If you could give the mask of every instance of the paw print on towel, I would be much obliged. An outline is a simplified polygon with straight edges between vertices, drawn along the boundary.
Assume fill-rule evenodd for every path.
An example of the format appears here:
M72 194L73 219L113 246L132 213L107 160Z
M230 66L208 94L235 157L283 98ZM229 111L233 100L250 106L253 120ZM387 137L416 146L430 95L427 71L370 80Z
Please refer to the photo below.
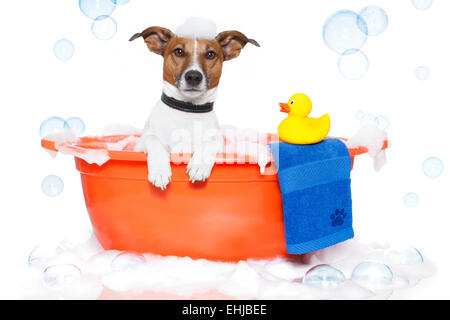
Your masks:
M338 210L340 209L336 209L334 214L331 214L330 216L331 222L332 220L331 224L333 227L340 226L344 223L344 220L347 215L347 213L343 210L345 209Z

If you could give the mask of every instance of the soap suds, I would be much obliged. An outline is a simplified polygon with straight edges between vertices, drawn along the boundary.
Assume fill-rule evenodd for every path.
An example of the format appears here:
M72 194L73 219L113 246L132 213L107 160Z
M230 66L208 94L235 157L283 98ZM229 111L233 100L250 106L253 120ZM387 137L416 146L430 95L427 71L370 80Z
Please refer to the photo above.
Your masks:
M386 157L385 150L382 149L384 144L387 139L387 133L379 128L375 125L371 124L368 124L362 127L361 127L359 131L346 142L347 147L350 148L367 147L369 156L373 158L373 162L375 170L378 171L386 164Z
M89 241L69 247L65 245L64 250L54 251L54 255L36 261L27 266L22 262L18 276L14 281L21 290L16 290L17 298L40 299L99 299L105 288L124 298L142 292L149 291L161 294L170 294L185 298L214 291L226 296L239 299L387 299L395 290L411 288L421 280L432 275L435 270L433 264L426 259L421 263L397 265L387 258L386 251L391 247L364 243L355 239L306 255L287 258L281 257L270 259L240 261L236 263L211 261L203 259L194 260L188 257L161 256L152 254L144 254L145 262L137 263L135 267L122 271L113 271L112 262L120 252L113 250L106 251L101 248L94 236ZM350 279L352 271L360 262L375 260L389 265L395 275L391 284L372 290L362 287ZM334 289L317 289L304 284L302 280L307 270L319 264L328 264L340 269L346 276L345 282ZM43 283L43 273L46 267L59 264L72 264L81 270L82 275L80 280L59 290L50 289Z
M118 123L111 123L104 127L102 134L103 136L124 135L140 135L142 132L142 130L130 125Z
M59 152L83 159L85 161L90 164L94 163L101 166L107 162L110 158L107 150L95 149L78 149L64 143L55 143L55 147Z
M217 28L215 23L211 20L199 17L193 17L188 19L181 25L177 28L175 33L179 37L195 39L202 39L213 40L217 34Z

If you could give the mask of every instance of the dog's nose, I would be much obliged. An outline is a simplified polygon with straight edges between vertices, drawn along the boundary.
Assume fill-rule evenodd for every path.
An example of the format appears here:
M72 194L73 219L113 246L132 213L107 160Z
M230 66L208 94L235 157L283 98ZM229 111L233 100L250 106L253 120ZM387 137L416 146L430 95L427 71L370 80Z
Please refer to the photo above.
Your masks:
M186 81L189 85L194 87L199 85L201 82L203 78L203 76L201 72L194 70L189 70L185 75L185 79Z

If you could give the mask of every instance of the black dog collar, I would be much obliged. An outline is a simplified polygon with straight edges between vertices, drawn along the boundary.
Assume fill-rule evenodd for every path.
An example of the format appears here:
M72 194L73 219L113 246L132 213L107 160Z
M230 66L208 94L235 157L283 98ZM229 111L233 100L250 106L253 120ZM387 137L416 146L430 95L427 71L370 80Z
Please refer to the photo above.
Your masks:
M203 113L212 112L214 103L212 102L200 105L193 104L189 102L186 102L178 100L168 96L163 92L161 98L162 102L163 102L168 106L174 109L181 111L192 113Z

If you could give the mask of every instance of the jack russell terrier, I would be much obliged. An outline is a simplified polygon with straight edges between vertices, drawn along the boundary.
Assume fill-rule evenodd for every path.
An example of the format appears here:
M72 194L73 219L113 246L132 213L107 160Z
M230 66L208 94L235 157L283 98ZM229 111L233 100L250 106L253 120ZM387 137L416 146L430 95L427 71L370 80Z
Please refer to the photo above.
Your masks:
M140 139L136 145L135 151L147 153L148 179L156 188L166 189L172 175L170 161L170 153L194 153L187 166L187 173L191 182L204 181L208 178L215 163L217 153L223 151L223 137L213 107L222 70L223 62L236 58L248 42L258 47L260 46L255 40L248 38L239 31L224 31L213 37L189 36L177 35L168 29L154 26L132 36L129 41L142 37L150 51L164 57L163 78L163 87L161 99L155 105L147 121Z

